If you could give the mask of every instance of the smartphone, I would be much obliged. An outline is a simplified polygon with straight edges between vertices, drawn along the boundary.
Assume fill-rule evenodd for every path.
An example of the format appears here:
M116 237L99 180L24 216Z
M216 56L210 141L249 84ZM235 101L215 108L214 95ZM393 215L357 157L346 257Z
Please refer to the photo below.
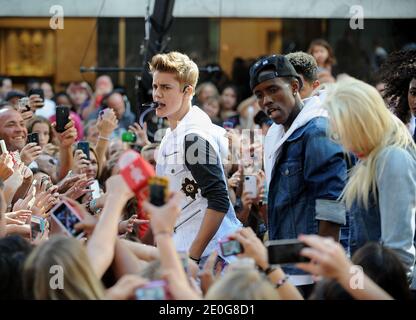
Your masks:
M156 176L154 177L149 178L148 182L150 195L150 203L151 203L156 206L162 206L165 204L168 194L169 186L169 182L167 178L163 177Z
M77 150L82 150L83 152L86 156L87 160L90 160L90 151L89 142L85 141L79 141L77 145Z
M31 95L39 95L42 100L44 100L44 93L43 89L37 88L33 88L29 90L28 94L29 98Z
M255 175L245 175L244 178L244 192L249 192L251 198L256 198L257 196L257 180Z
M166 288L167 286L166 282L162 280L156 280L158 281L153 281L147 284L143 287L137 289L135 293L137 301L138 300L166 300L167 298Z
M61 133L65 131L65 126L69 121L69 117L70 111L69 107L65 106L57 106L56 109L56 128L55 128L57 132Z
M51 211L51 215L55 222L63 229L65 233L78 239L84 237L84 232L75 230L74 226L82 220L80 216L76 211L67 201L62 201L56 205Z
M18 100L18 102L19 110L17 111L22 112L29 111L30 109L29 103L29 99L28 97L24 97Z
M4 140L0 140L0 146L2 155L4 153L8 153L8 151Z
M219 243L221 251L222 256L226 257L228 256L235 255L239 254L243 252L243 248L241 244L236 240L232 240L228 239L227 240L221 241L219 241Z
M43 234L45 229L45 221L43 218L31 215L31 220L30 226L31 232L31 237L32 241L35 240L39 233Z
M30 133L29 135L28 133L27 139L27 143L37 143L35 144L39 145L39 134L37 133Z
M100 192L100 188L98 180L94 180L93 184L90 187L90 188L92 191L92 198L95 199L99 198L101 196Z
M292 264L302 262L309 262L309 259L305 257L300 255L301 250L306 247L306 244L296 239L286 239L284 240L276 240L266 241L265 245L266 245L268 252L269 263L282 265L287 264Z

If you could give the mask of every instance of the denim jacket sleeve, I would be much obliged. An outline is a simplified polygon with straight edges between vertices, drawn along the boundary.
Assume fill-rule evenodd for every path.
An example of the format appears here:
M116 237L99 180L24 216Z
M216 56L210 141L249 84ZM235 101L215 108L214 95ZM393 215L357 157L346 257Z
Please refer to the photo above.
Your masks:
M304 178L309 190L315 197L315 205L316 219L328 221L339 224L344 225L346 220L345 204L337 200L345 186L347 175L347 169L343 151L340 145L336 144L327 137L326 128L313 128L306 136L304 171Z
M398 148L390 148L383 153L378 161L376 166L377 174L378 201L379 205L381 226L381 242L387 247L391 248L396 252L406 268L406 273L411 274L415 261L415 249L414 245L415 225L416 195L416 161L406 150Z

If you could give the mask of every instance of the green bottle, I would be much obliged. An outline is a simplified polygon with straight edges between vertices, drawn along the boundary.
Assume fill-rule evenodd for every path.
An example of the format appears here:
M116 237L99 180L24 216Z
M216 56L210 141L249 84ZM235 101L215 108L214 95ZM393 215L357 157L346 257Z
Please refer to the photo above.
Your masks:
M122 141L124 142L131 143L135 143L137 139L136 135L132 132L131 131L127 131L122 133Z

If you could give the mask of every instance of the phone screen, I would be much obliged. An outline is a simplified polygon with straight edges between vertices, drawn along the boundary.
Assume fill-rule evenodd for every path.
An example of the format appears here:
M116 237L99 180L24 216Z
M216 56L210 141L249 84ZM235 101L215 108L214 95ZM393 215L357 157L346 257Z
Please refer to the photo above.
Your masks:
M300 255L300 251L306 246L305 244L296 239L291 239L287 240L280 240L270 241L266 242L266 246L268 251L269 263L272 264L290 264L302 262L307 262L310 260L305 257Z
M136 290L136 298L139 300L166 300L165 283L164 281L153 281L148 284L144 287L140 288Z
M222 255L226 257L227 256L235 255L239 254L243 252L243 249L240 243L236 240L230 240L228 241L220 242L220 244Z
M27 138L27 142L30 143L37 143L35 144L39 145L39 137L38 133L32 133L28 134Z
M98 180L94 180L93 184L90 187L90 188L92 191L92 197L93 199L97 199L99 198L101 194L100 193L100 188Z
M71 208L64 203L60 205L54 210L53 211L53 217L58 221L60 225L66 229L69 233L71 235L74 237L78 237L82 232L82 230L77 231L74 227L76 224L80 222L80 220L77 215L73 212Z
M89 161L90 159L90 153L89 142L83 141L79 141L77 145L77 149L79 149L83 151L83 152L86 156Z
M43 233L44 231L44 223L43 219L35 216L32 216L31 219L31 225L30 223L31 231L31 238L33 241L37 237L39 233Z

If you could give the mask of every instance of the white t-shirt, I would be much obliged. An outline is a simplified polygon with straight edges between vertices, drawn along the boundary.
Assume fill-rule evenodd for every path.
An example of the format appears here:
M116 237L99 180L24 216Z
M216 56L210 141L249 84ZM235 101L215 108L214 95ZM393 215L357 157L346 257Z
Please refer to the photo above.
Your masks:
M38 116L41 116L47 119L48 119L56 113L56 104L52 100L46 99L44 101L44 106L41 108L36 110L35 114Z

